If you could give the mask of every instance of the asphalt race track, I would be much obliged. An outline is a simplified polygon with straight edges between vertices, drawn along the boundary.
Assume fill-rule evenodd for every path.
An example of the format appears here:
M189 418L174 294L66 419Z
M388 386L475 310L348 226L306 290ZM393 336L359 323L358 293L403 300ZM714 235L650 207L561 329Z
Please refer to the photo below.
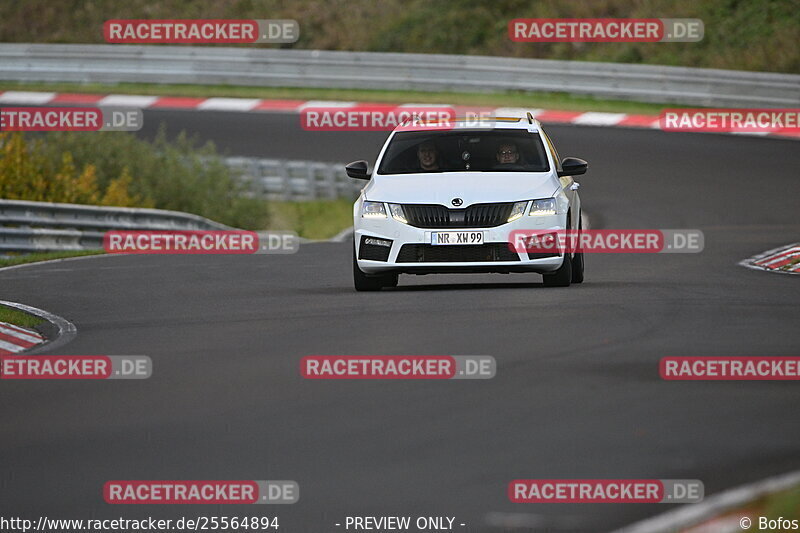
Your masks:
M284 532L334 532L347 515L455 515L458 531L498 532L496 513L519 513L539 531L605 531L671 509L674 505L538 505L509 503L506 484L516 478L701 479L708 494L800 467L800 391L796 382L666 382L658 377L658 360L667 355L798 356L800 278L742 269L737 262L756 253L799 240L800 146L796 141L733 136L554 125L548 129L562 154L588 159L590 173L579 178L583 203L595 228L702 229L706 248L701 254L598 254L586 256L586 283L568 288L544 288L538 274L401 276L399 288L376 293L353 292L350 243L307 244L290 256L107 256L0 271L3 298L43 308L75 322L79 335L58 354L150 355L154 363L154 377L144 381L5 381L0 388L0 453L6 465L0 484L0 506L24 517L83 518L276 515ZM386 134L304 132L297 115L146 110L147 136L163 121L172 135L184 128L236 155L343 161L374 158ZM290 506L111 506L102 500L104 482L127 479L288 479L300 483L300 502ZM299 377L300 357L314 354L494 355L499 366L493 380L417 381L312 381Z

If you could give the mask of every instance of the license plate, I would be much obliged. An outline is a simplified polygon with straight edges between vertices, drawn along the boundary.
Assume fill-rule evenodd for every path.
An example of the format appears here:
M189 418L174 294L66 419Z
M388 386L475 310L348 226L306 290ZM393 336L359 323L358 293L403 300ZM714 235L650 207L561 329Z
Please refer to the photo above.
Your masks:
M484 232L480 231L449 231L447 232L432 232L431 237L431 245L476 245L483 244Z

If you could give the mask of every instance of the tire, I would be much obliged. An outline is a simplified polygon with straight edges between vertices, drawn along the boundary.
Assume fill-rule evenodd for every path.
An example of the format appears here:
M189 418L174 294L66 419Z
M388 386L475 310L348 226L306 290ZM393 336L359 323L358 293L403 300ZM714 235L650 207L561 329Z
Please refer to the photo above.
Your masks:
M571 282L577 284L584 282L584 256L583 252L573 254L572 265L572 273ZM579 231L578 233L579 237L582 230L582 222L579 222Z
M571 255L568 251L565 251L563 261L561 267L553 273L547 274L543 274L543 282L546 287L566 287L570 286L573 276L572 260ZM567 215L567 231L569 231L571 227L570 218L571 218L569 212Z
M572 261L572 265L571 282L577 284L583 283L584 277L584 260L583 253L575 253Z
M385 287L396 287L398 282L398 274L388 274L373 276L369 276L360 270L357 263L354 249L353 254L353 277L355 290L359 292L378 291Z
M387 274L382 278L384 278L383 287L388 287L392 288L397 287L399 279L399 274Z
M566 287L570 286L572 275L572 261L568 253L565 253L562 265L558 270L550 274L543 274L543 282L546 287Z

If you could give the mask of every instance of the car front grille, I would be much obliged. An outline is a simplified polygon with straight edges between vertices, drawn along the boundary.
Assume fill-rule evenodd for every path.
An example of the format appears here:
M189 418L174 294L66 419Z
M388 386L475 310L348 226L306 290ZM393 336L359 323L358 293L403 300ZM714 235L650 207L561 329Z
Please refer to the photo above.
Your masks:
M396 260L397 263L466 262L519 261L519 255L511 249L508 243L489 243L480 245L452 245L454 246L423 244L403 244Z
M476 204L463 209L450 209L442 205L408 204L402 205L408 223L413 226L423 228L462 228L495 227L507 222L514 203L492 203L490 204Z

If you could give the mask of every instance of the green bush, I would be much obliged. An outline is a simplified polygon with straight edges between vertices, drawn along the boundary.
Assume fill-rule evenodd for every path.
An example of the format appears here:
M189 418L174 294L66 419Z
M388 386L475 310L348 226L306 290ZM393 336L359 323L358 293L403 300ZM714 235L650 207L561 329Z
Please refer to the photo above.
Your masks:
M43 201L68 202L93 204L152 207L194 213L231 226L247 229L263 229L269 222L266 203L261 200L244 196L242 186L216 153L213 143L202 146L182 133L174 141L168 141L163 127L152 142L137 139L133 134L118 132L56 132L24 138L20 147L20 134L5 137L2 141L4 149L0 153L0 193L3 197Z

